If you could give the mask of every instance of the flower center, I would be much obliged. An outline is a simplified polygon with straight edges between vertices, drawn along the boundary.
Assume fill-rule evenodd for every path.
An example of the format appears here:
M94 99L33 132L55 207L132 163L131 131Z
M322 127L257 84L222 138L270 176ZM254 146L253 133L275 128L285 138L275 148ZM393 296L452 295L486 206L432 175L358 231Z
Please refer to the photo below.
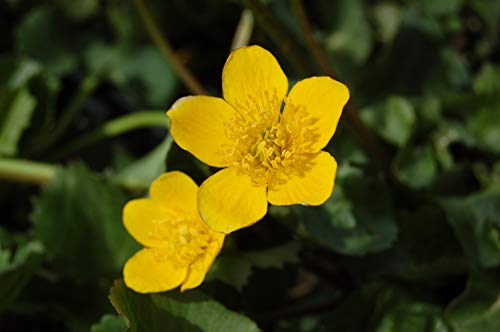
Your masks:
M262 103L256 103L239 110L238 114L230 121L225 124L227 136L233 144L226 147L224 152L227 162L237 169L239 173L249 175L254 185L259 186L265 185L272 181L278 174L286 174L295 170L302 159L304 153L308 153L308 148L313 142L315 137L306 113L304 107L296 106L287 102L287 113L281 113L280 108L275 102L269 102L270 108L261 107Z
M189 264L195 260L198 256L204 253L207 247L212 240L209 228L201 220L183 219L184 218L173 219L169 219L163 220L154 220L155 226L148 236L154 241L162 244L158 247L153 248L156 258L160 261L173 258L174 262L180 266L184 266Z

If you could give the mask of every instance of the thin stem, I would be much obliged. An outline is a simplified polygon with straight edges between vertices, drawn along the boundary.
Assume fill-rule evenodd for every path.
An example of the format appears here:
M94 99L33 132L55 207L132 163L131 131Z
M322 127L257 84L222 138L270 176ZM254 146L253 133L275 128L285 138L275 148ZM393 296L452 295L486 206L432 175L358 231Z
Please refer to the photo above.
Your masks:
M134 0L135 7L146 26L148 32L155 43L162 53L173 66L176 73L191 93L198 95L207 95L206 91L193 74L178 58L175 54L168 40L163 37L159 28L143 0Z
M314 71L309 62L303 57L303 53L297 46L293 40L286 31L272 15L268 8L258 0L243 0L247 8L249 8L254 14L257 20L257 21L268 34L275 44L279 46L282 51L293 66L299 75L304 75L312 73Z
M45 184L54 178L58 167L48 164L25 160L5 158L0 158L0 179L26 183L31 183L39 185Z
M388 160L386 153L376 137L361 118L352 100L346 107L346 113L349 124L354 132L359 137L360 143L364 149L371 157L379 162L384 168L387 166ZM292 0L292 9L300 25L304 38L316 61L321 68L324 74L334 78L335 74L333 69L329 63L325 54L317 41L314 37L311 27L304 9L302 0Z
M101 140L117 136L129 131L146 127L159 127L168 128L168 119L163 111L142 111L130 114L111 120L100 127L89 133L85 134L71 142L67 144L62 148L51 155L49 159L54 160L69 155L75 151L82 149Z
M99 80L96 76L90 75L85 77L81 84L77 93L67 107L63 110L63 114L53 135L56 140L61 137L63 133L67 130L71 123L74 117L81 108L87 99L93 92L96 88L98 86Z
M27 160L7 158L0 158L0 180L32 184L37 185L43 185L48 183L54 179L61 166L52 164L31 161ZM125 189L132 191L145 191L149 188L147 187L132 181L126 181L119 178L112 178L110 179Z
M254 17L252 12L248 9L244 9L243 11L235 32L231 46L231 50L234 50L240 47L247 45L251 37L254 25Z
M309 48L312 52L315 59L320 66L323 72L327 75L331 77L335 77L333 70L329 64L327 59L325 55L322 51L320 46L314 37L311 27L308 20L301 0L292 0L292 9L297 19L305 40Z
M85 102L99 84L99 79L93 75L89 75L83 79L76 93L72 99L62 111L62 115L55 128L44 140L41 140L39 144L34 143L32 150L35 153L40 153L52 145L66 133L74 118Z

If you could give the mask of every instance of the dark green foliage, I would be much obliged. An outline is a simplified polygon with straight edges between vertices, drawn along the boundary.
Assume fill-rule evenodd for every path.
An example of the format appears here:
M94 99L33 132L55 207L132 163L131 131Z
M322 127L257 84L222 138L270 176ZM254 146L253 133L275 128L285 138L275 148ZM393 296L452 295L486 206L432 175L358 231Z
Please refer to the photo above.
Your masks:
M125 317L131 332L138 331L149 331L153 332L168 331L191 332L207 331L207 332L230 331L259 332L257 326L249 319L225 308L220 304L199 292L193 291L182 293L175 291L160 294L144 295L138 294L126 288L122 281L117 281L110 292L110 299L117 311Z
M334 195L323 205L318 207L293 206L292 208L300 221L300 227L305 236L340 253L352 255L362 255L373 252L377 252L389 248L396 238L397 231L391 199L388 190L384 183L376 179L366 179L360 170L347 167L339 169ZM367 195L368 191L374 195Z
M16 298L26 284L30 279L32 274L39 266L44 253L44 248L40 242L27 242L20 247L14 255L8 249L2 250L0 249L0 283L2 286L0 289L0 313L8 308Z
M115 277L120 275L121 268L125 262L139 247L131 238L125 230L121 221L121 211L128 198L118 187L107 184L80 165L74 165L59 173L54 181L45 187L40 197L36 200L33 218L35 235L44 243L48 254L60 271L68 276L77 280L97 280L103 277Z
M91 332L121 332L125 330L126 328L126 324L125 320L122 316L118 316L112 315L107 314L102 317L99 323L92 326L91 328Z
M385 331L426 332L451 332L443 316L443 308L435 304L422 293L412 294L397 285L382 283L371 283L364 286L359 290L353 293L330 314L320 319L320 330L326 331L330 328L337 331ZM358 317L354 321L353 316Z
M4 155L11 156L16 154L18 149L18 143L24 130L30 123L31 118L37 102L26 87L30 79L39 72L40 68L36 62L21 58L17 59L4 57L0 59L0 79L3 83L0 87L0 109L2 110L0 114L0 155Z
M496 186L478 194L471 195L465 198L453 198L443 199L442 203L447 214L447 219L453 227L469 259L471 264L475 267L485 268L498 266L500 262L500 187Z
M499 273L490 271L480 274L472 274L469 279L466 287L462 294L447 308L446 314L451 324L457 332L492 331L500 329L500 315L498 305L498 300L499 282L498 284Z
M173 65L152 40L134 5L136 0L57 0L53 1L13 0L0 2L0 290L0 331L69 331L116 332L125 330L144 332L165 331L386 332L500 332L500 2L492 0L328 0L302 1L314 36L336 76L350 88L352 105L373 135L367 143L345 111L327 150L337 159L338 171L333 196L322 206L271 207L261 222L226 237L224 248L199 289L146 295L127 289L121 279L124 262L141 247L123 228L122 209L127 200L147 195L148 184L165 171L180 170L190 175L199 184L216 171L179 147L168 134L162 116L177 98L192 94L180 80ZM171 1L145 0L163 35L167 37L181 63L190 68L210 95L221 96L221 74L243 6L260 2L267 14L291 39L278 41L257 16L250 43L262 45L274 54L288 76L290 85L308 76L324 74L302 32L292 0L207 0ZM26 166L10 171L4 162L14 160ZM49 164L33 171L25 160ZM380 145L381 154L369 150L373 144ZM129 118L126 129L116 119ZM300 53L290 55L291 42Z

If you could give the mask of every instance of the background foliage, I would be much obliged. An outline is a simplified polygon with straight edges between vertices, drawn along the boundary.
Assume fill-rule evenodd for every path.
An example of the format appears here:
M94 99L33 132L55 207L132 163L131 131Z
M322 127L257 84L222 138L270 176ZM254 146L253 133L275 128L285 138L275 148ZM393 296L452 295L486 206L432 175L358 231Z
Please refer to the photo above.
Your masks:
M177 65L153 41L139 12L141 1L95 0L52 1L8 0L0 2L0 257L0 331L123 331L128 323L131 331L216 331L477 332L500 331L500 2L491 0L323 0L305 1L306 31L299 1L273 0L146 1L163 37L172 44ZM121 210L126 200L143 195L151 180L166 170L184 170L200 184L212 171L175 145L168 136L164 112L176 98L192 93L178 74L179 64L190 69L211 95L220 95L220 75L244 7L253 10L256 25L249 41L266 47L276 55L292 82L330 70L351 88L352 100L328 149L337 159L339 168L334 196L322 207L273 207L261 223L231 235L205 282L198 290L141 296L127 289L120 280L123 263L139 247L121 226ZM354 111L371 131L363 131L353 115ZM311 45L311 38L319 43L320 56Z

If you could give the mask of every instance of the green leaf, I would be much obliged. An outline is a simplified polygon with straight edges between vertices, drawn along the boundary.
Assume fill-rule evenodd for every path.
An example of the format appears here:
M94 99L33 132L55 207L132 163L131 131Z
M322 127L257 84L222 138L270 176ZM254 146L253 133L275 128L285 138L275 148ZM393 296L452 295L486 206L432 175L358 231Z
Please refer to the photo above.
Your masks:
M54 180L44 188L42 194L35 200L34 221L35 233L43 242L58 271L78 280L96 280L106 276L118 276L124 263L139 247L127 232L122 224L122 209L128 198L121 189L98 178L81 165L73 165L59 171Z
M413 105L405 98L397 96L394 96L389 98L383 103L362 110L361 116L379 135L387 141L401 147L407 143L413 132L416 119Z
M219 256L206 279L211 280L215 279L232 286L241 291L248 281L252 273L252 267L265 268L274 268L281 269L286 264L294 264L299 263L298 253L300 246L296 241L269 249L257 251L240 252L229 255Z
M127 327L125 319L121 316L106 314L101 319L99 323L92 326L91 328L91 332L124 332Z
M167 154L171 147L173 140L171 136L168 136L153 150L141 158L137 160L118 173L115 177L122 183L126 183L128 187L143 187L148 188L151 183L159 176L164 173L166 168L165 163Z
M442 25L440 25L438 19L431 15L426 15L418 5L417 3L416 5L402 6L402 25L405 27L400 31L404 31L404 28L408 28L417 30L425 35L437 38L443 37L443 33L444 34ZM405 64L401 63L401 67L409 67L405 59ZM413 42L417 39L413 35ZM424 62L429 62L429 59L422 59L426 61ZM417 54L417 56L421 57L422 53ZM420 67L419 70L423 70Z
M152 46L139 48L128 44L121 44L113 45L97 42L86 50L85 57L86 64L91 71L102 74L110 79L116 84L126 90L128 94L136 99L146 102L154 107L165 106L165 100L171 99L177 84L177 78L168 62L166 62L160 51L155 47Z
M443 311L441 307L433 303L419 293L413 294L409 291L398 286L380 282L371 282L353 293L333 310L332 314L326 314L323 323L326 330L335 331L363 332L367 331L384 332L452 332L443 318Z
M393 214L390 196L388 190L380 180L367 177L361 171L344 166L340 167L338 171L335 190L331 198L324 205L316 207L296 206L292 207L300 221L299 232L323 245L340 253L352 255L362 255L379 251L389 248L396 238L397 228Z
M36 62L32 60L23 58L5 57L0 57L0 79L3 88L7 88L11 90L15 90L19 89L23 87L34 77L39 74L41 69L40 65Z
M500 145L497 143L500 142L500 99L498 99L499 103L495 108L482 108L473 112L467 117L466 124L467 130L472 139L472 144L487 151L500 154Z
M206 281L218 280L228 285L232 286L241 292L245 285L247 285L252 273L252 263L246 259L242 259L237 255L227 255L218 257L207 276Z
M222 305L203 294L195 290L184 292L173 291L157 294L139 294L125 287L123 281L116 281L110 292L110 300L118 312L125 317L131 332L139 331L158 332L168 331L185 332L217 332L221 331L242 332L255 332L260 331L255 323L246 317L227 309Z
M437 168L437 164L431 149L427 147L413 147L410 149L402 149L395 159L395 173L399 180L414 189L421 189L431 185L436 176L438 171Z
M486 268L500 265L500 186L495 186L483 192L471 195L467 197L447 198L440 201L447 214L447 219L454 229L469 260L471 265L474 267Z
M452 110L461 117L461 121L453 120L441 121L440 126L440 132L436 138L441 141L440 145L460 142L469 147L477 148L489 153L500 154L500 147L497 143L500 138L500 97L496 94L482 94L484 95L457 93L455 94L449 94L445 100L446 108ZM444 151L439 151L440 157ZM437 148L441 150L443 146Z
M467 61L463 55L455 49L451 48L443 48L440 53L442 64L442 72L448 83L453 87L458 88L462 88L469 84L470 79L469 68ZM439 84L437 81L433 83ZM432 92L432 85L430 89Z
M86 65L90 71L107 76L117 84L122 84L126 82L127 78L124 74L124 69L121 69L124 63L123 57L130 51L126 45L110 45L100 42L96 42L87 49L84 55L84 60Z
M445 15L456 14L460 10L461 6L463 0L451 0L441 1L425 0L421 0L416 2L424 11L430 14L435 15Z
M15 35L16 37L16 45L19 51L41 62L50 71L57 75L61 75L66 73L74 67L76 63L76 56L70 52L71 41L70 29L66 23L57 12L47 5L43 5L31 9L23 19L16 27Z
M15 300L21 291L31 278L32 274L42 261L44 250L43 245L37 241L31 241L19 247L14 255L10 250L0 248L0 313L9 308L10 304Z
M359 0L343 0L337 2L333 12L336 14L336 25L332 30L333 32L326 38L326 46L327 50L335 54L344 56L354 63L360 63L365 61L371 50L373 42L371 32L372 31L368 19L365 14L363 1Z
M57 0L56 3L59 8L64 12L66 16L76 21L82 21L88 18L97 12L99 8L99 0Z
M399 6L393 3L387 2L383 2L374 6L373 11L373 16L378 27L378 31L383 42L388 42L392 41L395 37L397 33L400 26L401 17L400 12Z
M30 123L37 101L30 93L27 86L28 82L40 72L40 67L36 62L22 58L4 57L0 57L0 82L4 83L0 86L0 155L12 156L16 154L18 149L18 143L23 132Z
M446 312L446 316L456 332L500 331L500 299L500 274L496 271L492 271L479 274L473 274L469 279L466 287L462 294L451 303Z
M475 93L480 94L492 94L500 92L500 66L494 66L490 63L485 63L481 68L479 72L475 77L473 81L473 89Z
M460 244L453 233L453 228L446 222L446 216L440 206L434 203L430 204L416 205L416 196L411 195L400 199L411 203L411 208L397 210L398 232L398 239L391 248L382 252L361 257L339 257L338 262L344 266L362 283L379 277L390 278L395 278L409 282L423 284L433 288L447 285L459 276L469 272L468 262L464 255Z
M16 154L18 149L18 141L20 140L22 133L29 124L36 105L36 100L29 92L26 87L16 91L0 90L0 155L12 156Z

